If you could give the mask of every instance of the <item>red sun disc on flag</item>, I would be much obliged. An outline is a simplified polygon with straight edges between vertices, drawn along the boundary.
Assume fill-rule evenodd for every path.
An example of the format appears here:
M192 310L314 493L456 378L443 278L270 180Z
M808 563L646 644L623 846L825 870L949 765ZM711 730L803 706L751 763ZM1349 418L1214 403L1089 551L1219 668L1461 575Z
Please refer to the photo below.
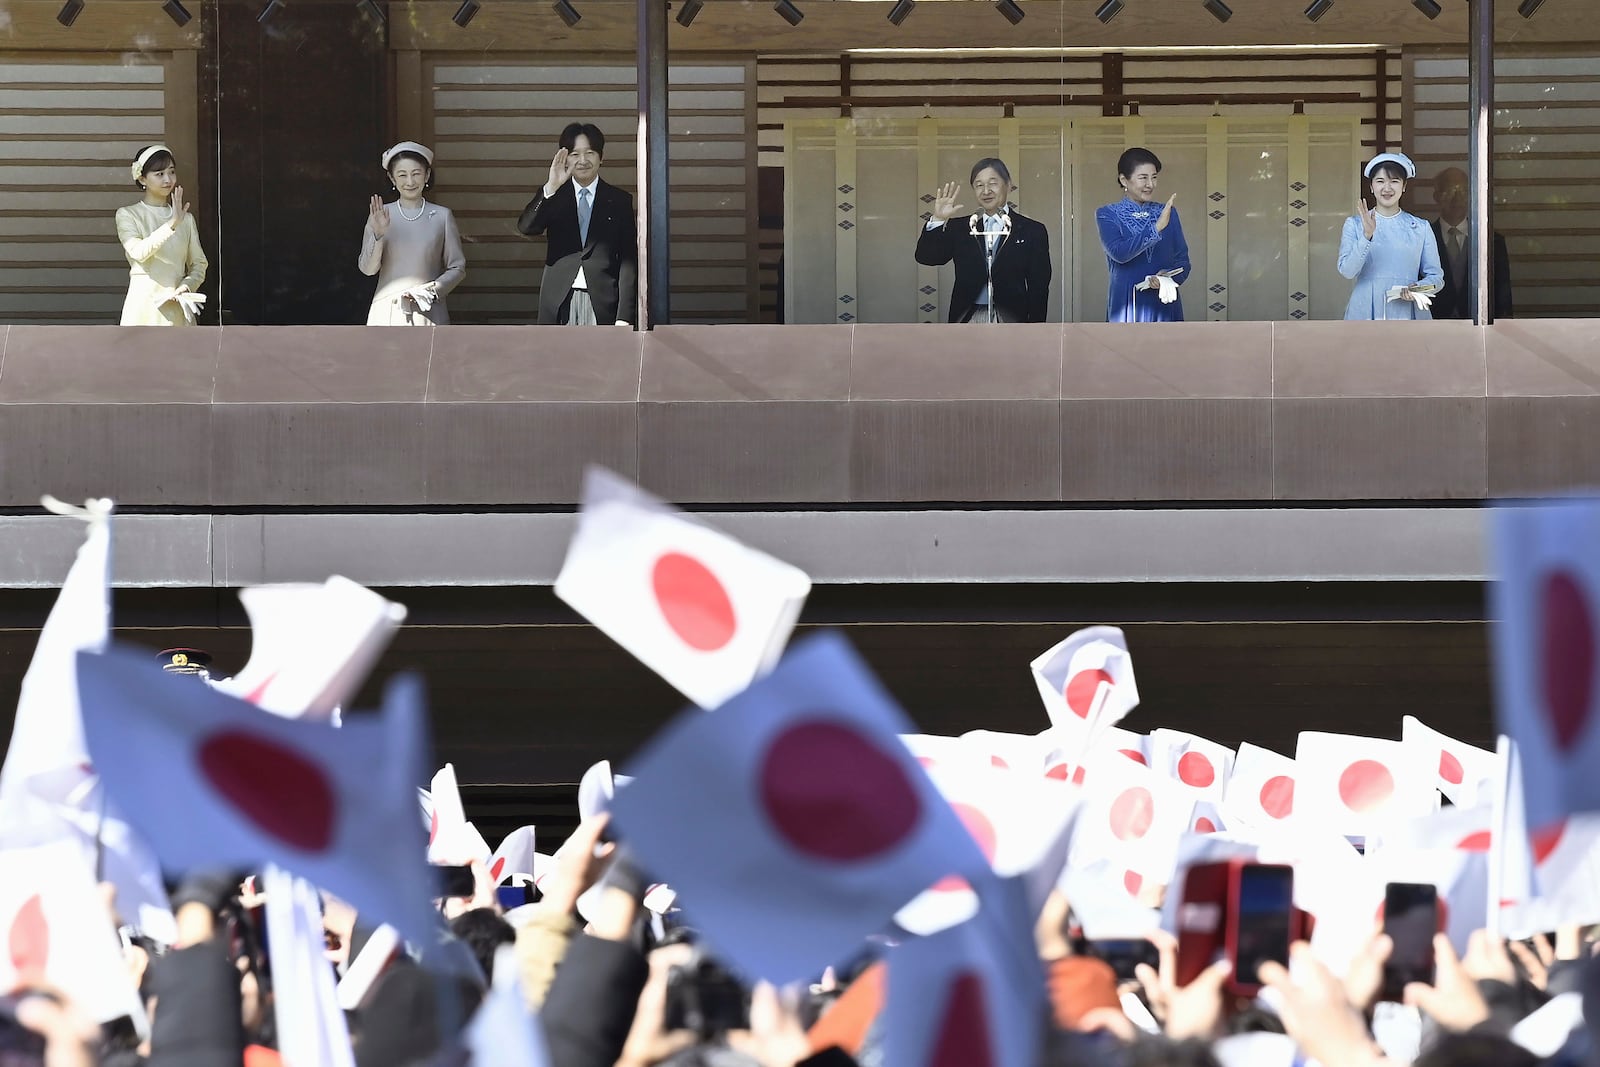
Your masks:
M1134 786L1123 791L1112 803L1110 810L1110 824L1113 835L1122 841L1138 840L1148 833L1154 821L1154 797L1146 787Z
M489 877L492 882L498 884L504 871L506 864L506 857L500 857L494 860L489 872Z
M206 781L256 827L289 845L307 851L323 851L332 844L338 819L337 796L323 769L298 752L262 736L238 730L223 730L209 736L197 751L197 762Z
M1564 751L1570 749L1582 735L1587 724L1593 693L1595 658L1595 627L1584 588L1570 573L1559 571L1546 576L1541 586L1539 603L1541 688L1544 709L1552 727L1557 745Z
M1142 887L1144 877L1138 872L1130 869L1125 871L1123 879L1123 885L1129 896L1137 898Z
M49 958L49 927L44 911L41 897L37 893L26 900L13 918L8 936L8 952L12 967L18 975L42 973L47 969Z
M1149 766L1143 753L1135 750L1127 749L1121 749L1120 754L1133 761L1143 766Z
M1292 813L1295 785L1293 778L1283 775L1276 775L1264 782L1259 792L1259 801L1264 814L1275 819L1285 819Z
M761 806L777 831L790 846L812 858L841 862L864 861L898 846L915 829L923 810L917 793L900 764L853 728L838 721L813 718L789 727L774 738L763 757L758 783Z
M1216 833L1217 827L1213 820L1208 817L1202 816L1196 819L1193 829L1194 832L1203 834Z
M670 629L689 647L702 652L722 650L732 639L737 629L737 620L732 601L720 580L701 562L683 553L666 552L652 565L651 586L658 605Z
M1464 770L1458 759L1447 750L1441 749L1438 771L1440 778L1447 783L1454 785L1461 785L1464 779Z
M973 972L963 972L953 977L934 1046L927 1060L928 1067L997 1067L990 1040L990 1022L981 979Z
M1209 758L1203 753L1196 751L1189 751L1179 758L1177 769L1179 778L1183 783L1196 788L1206 788L1212 785L1216 777L1216 772Z
M954 802L951 806L968 832L978 845L985 859L992 864L997 852L997 833L991 821L980 809L966 803ZM931 887L936 892L970 891L971 885L959 875L950 875Z
M1392 774L1384 764L1376 760L1360 759L1349 764L1341 774L1338 783L1338 793L1341 801L1351 810L1358 813L1367 813L1381 808L1392 796L1395 790L1395 782Z
M1108 672L1102 669L1090 669L1081 671L1070 677L1063 691L1069 709L1081 719L1086 719L1093 707L1095 698L1102 684L1109 686L1114 684L1114 680Z
M1006 761L997 755L991 755L990 760L991 766L997 769L1008 770L1010 769Z

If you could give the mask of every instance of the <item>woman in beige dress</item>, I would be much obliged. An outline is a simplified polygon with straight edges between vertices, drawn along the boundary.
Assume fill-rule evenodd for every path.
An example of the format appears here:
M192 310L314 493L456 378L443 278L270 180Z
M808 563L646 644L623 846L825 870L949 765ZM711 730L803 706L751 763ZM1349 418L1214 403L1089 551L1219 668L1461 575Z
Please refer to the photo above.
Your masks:
M116 210L116 230L130 267L130 282L120 321L122 325L191 326L204 298L198 291L209 265L199 242L197 226L178 184L174 157L166 146L157 144L141 149L130 168L131 177L145 193L143 201Z
M396 201L386 204L377 195L371 199L359 264L362 273L379 278L367 321L368 325L441 325L450 323L445 297L465 276L465 258L456 222L449 209L426 201L425 192L431 184L432 151L422 145L406 140L385 151L381 162L399 196Z

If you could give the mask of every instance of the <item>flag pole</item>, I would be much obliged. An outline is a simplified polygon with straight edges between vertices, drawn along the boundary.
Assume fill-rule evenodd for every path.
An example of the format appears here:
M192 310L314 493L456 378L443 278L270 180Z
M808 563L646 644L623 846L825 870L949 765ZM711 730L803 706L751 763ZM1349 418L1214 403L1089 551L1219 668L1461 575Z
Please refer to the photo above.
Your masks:
M98 782L97 785L100 793L98 818L96 826L94 876L97 884L104 881L104 865L105 855L104 832L108 811L108 793L103 782Z
M1504 734L1498 736L1496 748L1497 763L1492 811L1488 867L1489 887L1485 928L1490 938L1498 941L1501 935L1502 901L1504 897L1504 878L1509 810L1509 790L1512 786L1511 763L1514 742Z

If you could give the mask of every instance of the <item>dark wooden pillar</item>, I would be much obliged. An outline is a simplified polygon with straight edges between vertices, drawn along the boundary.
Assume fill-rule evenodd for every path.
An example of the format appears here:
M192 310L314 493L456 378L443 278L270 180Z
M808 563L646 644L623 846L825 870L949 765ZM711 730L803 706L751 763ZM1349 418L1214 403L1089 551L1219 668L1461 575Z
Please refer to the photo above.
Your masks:
M213 0L205 9L209 29L203 77L212 98L202 104L202 137L215 185L211 209L219 222L213 269L221 290L217 302L225 324L358 324L365 321L374 283L356 268L368 198L389 191L378 160L386 146L390 71L386 23L374 14L388 5L279 3L264 21L257 21L268 0ZM446 202L451 159L440 158L439 197Z

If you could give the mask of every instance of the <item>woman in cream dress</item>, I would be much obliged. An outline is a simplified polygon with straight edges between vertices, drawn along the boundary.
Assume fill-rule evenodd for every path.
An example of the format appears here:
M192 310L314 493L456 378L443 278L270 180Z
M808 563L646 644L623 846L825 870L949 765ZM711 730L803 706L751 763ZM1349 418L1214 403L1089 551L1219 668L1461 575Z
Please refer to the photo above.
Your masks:
M130 283L120 321L122 325L191 326L204 297L197 292L209 265L200 245L197 227L178 183L175 162L170 150L159 144L142 149L130 167L131 178L145 191L144 200L116 211L116 230L130 267Z
M425 200L425 191L431 183L432 152L417 142L399 142L383 154L382 164L398 194L398 199L386 205L377 195L371 199L359 264L362 273L379 278L367 325L448 325L447 295L465 276L465 258L456 222L450 210Z

